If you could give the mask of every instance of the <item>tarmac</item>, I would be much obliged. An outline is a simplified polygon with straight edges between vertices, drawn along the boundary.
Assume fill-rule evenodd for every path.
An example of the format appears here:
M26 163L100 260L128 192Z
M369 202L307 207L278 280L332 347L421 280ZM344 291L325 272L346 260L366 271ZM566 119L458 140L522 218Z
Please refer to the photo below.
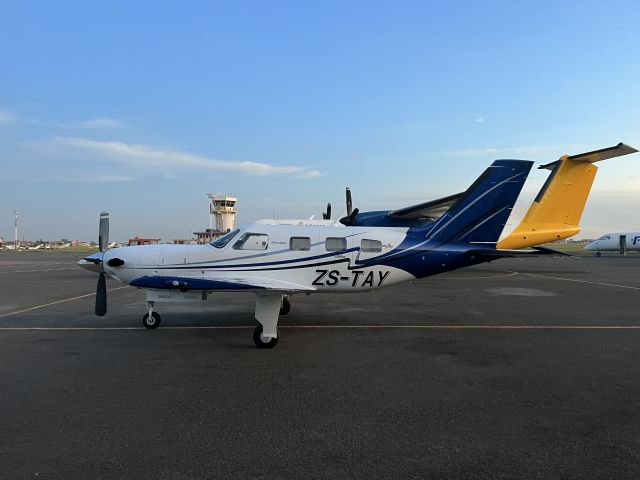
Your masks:
M109 312L104 318L92 315L97 276L76 266L79 254L39 252L0 252L0 479L83 479L320 478L539 479L638 479L640 470L640 256L508 259L363 294L293 296L291 313L280 320L281 339L273 350L258 350L252 343L254 297L249 293L217 294L204 304L158 304L163 323L156 331L143 329L144 292L109 280Z

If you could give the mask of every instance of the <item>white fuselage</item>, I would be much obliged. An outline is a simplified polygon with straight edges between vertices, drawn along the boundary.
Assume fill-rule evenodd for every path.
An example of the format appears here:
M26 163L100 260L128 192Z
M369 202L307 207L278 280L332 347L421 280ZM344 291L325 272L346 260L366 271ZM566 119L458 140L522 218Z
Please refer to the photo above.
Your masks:
M399 246L406 237L406 228L365 228L337 226L309 225L277 225L255 224L243 227L227 244L219 248L212 245L155 245L124 247L106 251L104 259L104 272L127 285L140 277L176 277L239 283L292 293L311 292L343 292L366 291L413 279L413 275L401 269L388 266L384 264L356 267L358 261L371 261ZM125 261L122 266L110 267L107 262L114 257ZM243 247L238 241L248 235L249 239Z
M625 236L624 242L625 250L628 251L640 251L640 232L621 232L619 233L609 233L592 242L585 246L585 249L591 251L619 251L621 247L621 236Z

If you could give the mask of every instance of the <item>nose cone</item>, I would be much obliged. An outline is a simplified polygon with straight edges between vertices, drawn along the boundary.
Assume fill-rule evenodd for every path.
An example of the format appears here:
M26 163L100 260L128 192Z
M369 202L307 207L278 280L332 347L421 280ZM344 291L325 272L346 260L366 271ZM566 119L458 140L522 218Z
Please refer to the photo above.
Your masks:
M104 253L102 252L99 252L83 258L78 261L78 265L86 269L100 274L103 270L102 264Z
M598 249L598 242L597 240L588 244L584 247L586 250L593 251Z

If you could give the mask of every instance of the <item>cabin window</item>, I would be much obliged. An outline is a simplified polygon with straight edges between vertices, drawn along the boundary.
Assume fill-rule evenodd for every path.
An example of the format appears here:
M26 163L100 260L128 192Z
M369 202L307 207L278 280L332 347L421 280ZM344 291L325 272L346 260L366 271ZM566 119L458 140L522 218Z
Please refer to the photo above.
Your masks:
M214 247L218 248L222 248L225 246L239 233L239 229L234 229L236 230L231 231L224 235L209 243Z
M239 250L266 250L269 242L268 235L264 234L249 233L245 233L233 246L234 249Z
M327 237L325 241L325 247L326 251L347 251L347 242L346 238L342 237Z
M290 237L290 250L297 251L310 251L311 241L309 237Z
M378 253L382 251L382 242L378 240L362 239L361 242L361 251L368 253Z

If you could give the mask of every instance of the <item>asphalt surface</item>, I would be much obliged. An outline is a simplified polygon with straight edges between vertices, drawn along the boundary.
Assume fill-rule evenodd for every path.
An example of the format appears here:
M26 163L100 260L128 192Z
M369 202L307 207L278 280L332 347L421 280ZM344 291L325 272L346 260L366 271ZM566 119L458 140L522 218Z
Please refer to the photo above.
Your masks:
M0 479L42 478L127 478L146 479L255 478L640 479L640 257L543 258L499 261L368 294L294 296L292 313L281 319L281 338L275 350L258 350L252 345L253 299L251 294L219 294L203 305L159 305L163 325L152 332L141 327L144 292L128 287L110 291L107 317L92 316L96 275L75 267L77 255L41 252L1 252L0 257ZM108 289L122 287L109 280Z

